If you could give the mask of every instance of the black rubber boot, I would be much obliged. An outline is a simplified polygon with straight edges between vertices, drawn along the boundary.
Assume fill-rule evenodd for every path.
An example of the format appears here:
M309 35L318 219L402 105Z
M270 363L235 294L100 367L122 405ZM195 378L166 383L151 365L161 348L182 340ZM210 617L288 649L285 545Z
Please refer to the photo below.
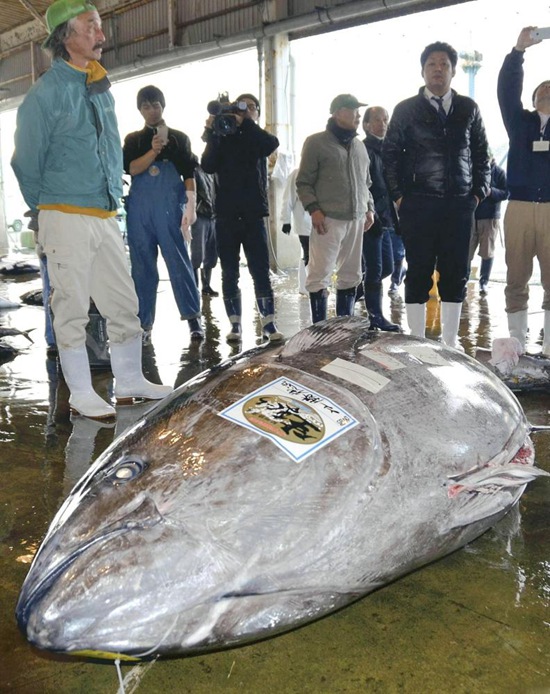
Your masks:
M199 318L188 319L188 322L191 339L198 341L204 339L204 331L202 327L201 322Z
M242 308L241 295L228 299L224 299L225 309L231 324L231 331L226 336L227 341L232 342L237 342L241 340L242 334L241 322Z
M201 269L202 296L216 297L220 294L212 288L210 284L212 269L211 268L207 269Z
M493 264L493 257L488 259L482 259L480 270L480 277L479 286L480 294L484 295L487 294L487 287L491 272Z
M390 322L383 316L382 309L382 286L380 285L379 287L366 290L365 293L365 303L370 319L370 329L377 329L382 331L399 332L400 330L399 326Z
M274 301L273 297L258 297L256 298L258 309L262 317L262 328L264 336L268 338L270 342L276 342L284 340L284 336L277 328L274 319Z
M311 311L312 323L314 324L327 319L327 301L328 293L326 289L322 289L318 291L309 293Z
M351 288L337 290L336 303L336 316L353 316L356 297L356 286Z

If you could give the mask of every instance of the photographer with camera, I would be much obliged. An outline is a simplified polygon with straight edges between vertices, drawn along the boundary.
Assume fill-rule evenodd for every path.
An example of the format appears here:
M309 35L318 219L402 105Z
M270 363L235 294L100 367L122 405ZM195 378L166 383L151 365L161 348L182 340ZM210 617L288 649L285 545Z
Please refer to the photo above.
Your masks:
M227 336L228 341L239 341L242 335L241 320L242 308L239 284L239 271L240 249L242 245L253 281L257 305L262 318L263 333L271 342L284 339L274 323L274 298L270 280L267 232L264 219L269 214L267 190L267 158L279 145L278 139L257 125L261 106L257 98L251 94L245 93L240 95L234 103L230 103L225 94L218 100L219 108L212 103L208 104L210 115L207 120L203 138L207 143L201 161L201 166L205 172L216 174L216 234L218 251L222 272L222 288L225 307L231 324L231 330Z

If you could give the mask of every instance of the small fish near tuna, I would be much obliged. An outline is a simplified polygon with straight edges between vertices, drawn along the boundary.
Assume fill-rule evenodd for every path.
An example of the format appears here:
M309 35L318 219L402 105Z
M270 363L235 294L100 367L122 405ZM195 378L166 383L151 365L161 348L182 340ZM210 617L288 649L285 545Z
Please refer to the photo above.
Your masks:
M9 310L16 309L21 307L21 304L2 297L0 297L0 310Z
M0 327L0 339L7 337L15 337L19 336L23 337L29 341L29 342L33 343L33 341L29 334L31 332L35 329L33 328L25 331L13 328Z
M13 360L19 354L19 350L13 346L6 343L0 340L0 365L8 362Z
M15 261L13 262L4 262L0 263L0 275L7 276L17 276L29 274L38 274L40 270L39 264L25 261Z
M259 348L232 359L181 386L118 439L96 461L76 485L51 524L21 590L16 610L19 626L33 645L54 652L99 658L146 659L161 656L185 655L241 645L297 627L330 613L404 575L458 549L488 530L517 503L528 482L547 473L534 467L530 427L514 394L478 361L436 342L405 335L368 331L368 322L358 318L338 318L303 329L278 350Z

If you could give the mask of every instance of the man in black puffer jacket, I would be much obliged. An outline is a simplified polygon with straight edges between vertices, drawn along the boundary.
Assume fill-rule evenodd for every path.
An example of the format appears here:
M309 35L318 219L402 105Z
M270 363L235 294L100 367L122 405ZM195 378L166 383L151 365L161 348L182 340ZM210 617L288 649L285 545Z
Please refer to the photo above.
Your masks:
M471 99L458 94L449 87L455 74L458 56L454 48L442 41L426 46L420 58L425 86L419 90L419 94L398 104L393 113L383 147L384 168L390 193L399 210L400 227L405 245L408 267L405 283L405 296L408 323L412 334L424 337L426 309L435 265L440 274L438 289L442 300L442 341L449 346L458 347L457 339L461 308L465 294L469 268L469 242L475 207L489 192L490 172L488 146L485 130L477 104Z

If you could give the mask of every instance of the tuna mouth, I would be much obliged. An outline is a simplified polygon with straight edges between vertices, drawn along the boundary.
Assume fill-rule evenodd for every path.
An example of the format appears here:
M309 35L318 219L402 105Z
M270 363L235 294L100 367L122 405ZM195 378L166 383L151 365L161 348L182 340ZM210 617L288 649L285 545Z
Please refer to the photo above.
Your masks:
M44 576L40 577L38 583L33 584L32 579L34 576L32 570L27 577L17 603L16 610L16 616L19 627L25 633L27 633L27 626L30 615L60 577L87 551L98 543L107 541L124 533L125 529L121 528L94 538L85 544L82 545L56 565Z
M39 611L41 605L48 594L53 590L55 586L77 561L93 548L99 545L105 545L117 538L131 532L139 532L150 528L164 522L164 518L158 509L153 499L147 496L138 507L124 517L107 526L87 541L75 547L67 555L62 557L57 563L49 562L47 556L48 546L52 543L58 546L63 547L63 525L58 529L56 533L48 539L44 548L46 553L43 562L40 562L41 548L24 582L15 610L17 621L20 629L30 641L40 646L29 632L28 626L31 616Z

